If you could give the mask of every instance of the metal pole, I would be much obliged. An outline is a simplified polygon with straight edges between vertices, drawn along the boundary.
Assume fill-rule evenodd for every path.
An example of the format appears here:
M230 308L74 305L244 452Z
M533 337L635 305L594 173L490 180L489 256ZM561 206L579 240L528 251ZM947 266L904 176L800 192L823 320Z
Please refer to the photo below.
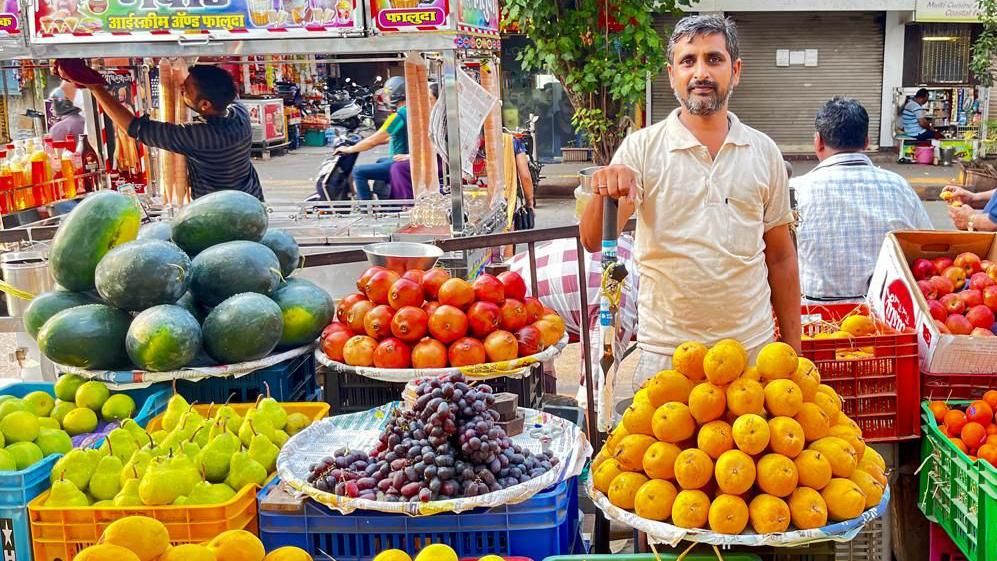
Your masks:
M443 65L442 70L442 86L447 118L448 181L451 195L452 232L454 236L464 235L464 206L462 184L462 162L460 137L459 106L457 87L457 52L452 49L442 52Z

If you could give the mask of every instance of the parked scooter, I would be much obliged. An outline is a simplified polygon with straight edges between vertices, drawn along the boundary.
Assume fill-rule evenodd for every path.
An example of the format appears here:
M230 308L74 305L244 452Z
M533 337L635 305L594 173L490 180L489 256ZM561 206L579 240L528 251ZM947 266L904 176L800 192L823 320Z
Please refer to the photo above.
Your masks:
M347 78L347 89L351 98L349 103L332 113L330 117L331 125L345 133L352 133L362 129L374 129L374 114L373 93L369 88L360 85ZM379 83L382 77L378 76L374 83Z

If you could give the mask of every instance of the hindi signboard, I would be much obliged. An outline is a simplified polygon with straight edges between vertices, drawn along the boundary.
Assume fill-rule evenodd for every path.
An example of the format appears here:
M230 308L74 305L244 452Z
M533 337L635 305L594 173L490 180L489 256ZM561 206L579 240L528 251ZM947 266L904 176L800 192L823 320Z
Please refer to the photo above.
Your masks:
M370 0L371 19L377 30L384 32L394 32L398 31L407 32L447 30L451 28L450 0Z
M458 26L460 31L467 33L480 33L497 35L499 31L499 8L497 0L458 0Z

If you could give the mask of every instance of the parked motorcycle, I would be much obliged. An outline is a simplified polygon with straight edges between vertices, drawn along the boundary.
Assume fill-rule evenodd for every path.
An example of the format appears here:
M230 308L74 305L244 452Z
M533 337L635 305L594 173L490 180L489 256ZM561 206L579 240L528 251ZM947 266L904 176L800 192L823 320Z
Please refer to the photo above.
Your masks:
M353 82L350 78L346 78L346 91L350 97L350 102L332 113L330 117L331 125L335 128L343 129L344 133L353 133L360 129L371 129L375 127L373 92L370 88ZM382 77L376 76L375 84L380 83Z

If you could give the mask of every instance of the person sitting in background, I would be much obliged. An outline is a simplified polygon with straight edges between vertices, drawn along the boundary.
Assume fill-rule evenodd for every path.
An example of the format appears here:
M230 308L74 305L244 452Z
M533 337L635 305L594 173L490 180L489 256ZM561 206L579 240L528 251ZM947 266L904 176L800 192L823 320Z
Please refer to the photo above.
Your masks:
M369 181L380 181L389 182L391 178L390 170L398 157L409 153L407 128L406 87L404 78L396 75L386 81L383 89L388 102L397 109L388 118L378 131L353 146L345 146L336 150L337 153L359 153L367 151L384 144L389 144L389 156L378 159L376 163L355 166L353 170L356 198L360 200L371 200L373 196ZM389 192L378 193L379 198L389 198Z
M943 193L951 193L946 197L950 204L948 211L955 228L966 231L997 232L997 197L994 196L997 190L991 190L978 193L974 193L964 188L952 185L948 185L943 189ZM951 204L956 202L960 205Z
M941 135L933 129L930 121L927 117L927 111L924 105L928 100L928 90L924 88L920 88L907 102L904 106L901 112L904 134L916 140L928 140L941 137Z
M932 224L918 196L902 176L875 166L863 152L868 146L869 116L864 107L853 98L835 97L823 105L816 115L815 124L814 148L820 163L810 172L791 180L798 206L799 222L797 237L802 295L805 301L863 301L886 234L896 230L932 229Z
M52 108L57 120L50 129L49 133L54 141L65 141L69 134L77 138L84 132L85 126L85 120L81 113L81 109L75 105L72 100L64 97L57 97L52 100Z

